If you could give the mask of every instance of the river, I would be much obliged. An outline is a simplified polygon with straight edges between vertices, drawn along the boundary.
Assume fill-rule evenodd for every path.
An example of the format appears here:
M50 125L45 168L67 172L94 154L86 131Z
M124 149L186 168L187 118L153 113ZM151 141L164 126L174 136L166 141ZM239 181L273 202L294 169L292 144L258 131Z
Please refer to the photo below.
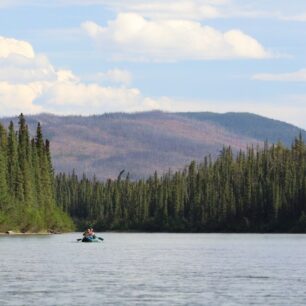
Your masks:
M250 234L172 234L104 233L98 234L106 240L100 243L87 243L75 242L82 235L79 233L57 235L37 236L0 236L0 305L40 305L176 305L306 305L306 235Z

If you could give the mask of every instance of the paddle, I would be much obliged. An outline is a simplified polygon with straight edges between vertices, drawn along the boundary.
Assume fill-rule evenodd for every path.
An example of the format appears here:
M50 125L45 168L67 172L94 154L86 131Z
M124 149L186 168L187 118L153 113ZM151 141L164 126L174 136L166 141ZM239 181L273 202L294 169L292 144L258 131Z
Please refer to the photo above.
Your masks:
M97 237L99 240L103 241L105 240L101 237ZM78 242L83 240L83 238L79 239L77 239Z

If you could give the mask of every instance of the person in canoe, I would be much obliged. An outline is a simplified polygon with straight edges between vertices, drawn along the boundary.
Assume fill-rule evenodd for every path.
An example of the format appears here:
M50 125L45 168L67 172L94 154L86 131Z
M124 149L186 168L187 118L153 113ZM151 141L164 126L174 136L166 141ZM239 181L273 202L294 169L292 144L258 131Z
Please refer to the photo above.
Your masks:
M92 227L88 228L83 234L83 237L86 239L95 239L96 237L96 236Z
M77 239L77 241L88 242L96 242L103 241L104 239L100 237L98 237L96 236L92 227L88 227L88 228L83 234L83 238L79 239Z
M96 236L92 227L90 227L89 231L90 229L90 234L93 239L97 238L96 237Z

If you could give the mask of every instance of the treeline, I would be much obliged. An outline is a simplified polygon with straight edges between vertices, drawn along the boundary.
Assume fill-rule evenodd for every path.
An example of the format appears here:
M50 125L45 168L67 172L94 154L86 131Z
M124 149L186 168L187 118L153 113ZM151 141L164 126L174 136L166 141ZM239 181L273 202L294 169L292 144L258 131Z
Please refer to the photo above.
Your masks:
M169 172L161 176L155 174L145 180L131 181L128 175L124 177L120 175L117 180L98 181L94 178L90 180L84 176L80 179L74 173L70 175L60 174L56 177L56 193L57 201L63 210L70 214L80 228L89 223L99 230L131 230L154 231L221 232L306 232L306 147L301 136L294 140L290 149L280 144L270 146L266 143L262 149L251 147L245 152L234 154L230 148L224 148L216 160L208 156L199 164L193 162L182 171Z
M19 127L18 132L15 131L13 122L11 122L7 131L0 123L0 232L4 232L10 230L25 232L29 231L34 232L50 230L57 231L68 230L73 228L73 224L70 218L57 207L55 200L54 175L51 160L48 140L44 140L40 124L38 124L36 138L30 139L29 131L24 116L21 114L19 118Z

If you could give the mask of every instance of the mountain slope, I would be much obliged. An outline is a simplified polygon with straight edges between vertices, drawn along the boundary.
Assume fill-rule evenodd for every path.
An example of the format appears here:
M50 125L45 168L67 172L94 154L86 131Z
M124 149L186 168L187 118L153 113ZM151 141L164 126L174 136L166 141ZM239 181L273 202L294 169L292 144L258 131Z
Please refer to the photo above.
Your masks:
M288 145L300 131L297 127L278 121L251 114L239 113L216 114L212 113L166 113L156 111L131 114L119 113L85 117L79 116L59 116L43 114L28 117L28 123L33 133L37 122L41 122L45 134L51 141L51 150L56 171L71 172L74 168L79 175L84 172L88 175L96 174L99 179L115 178L122 169L130 172L131 178L138 178L147 176L155 171L164 172L169 168L174 169L181 168L192 160L202 160L204 155L210 154L215 157L223 146L231 146L236 152L240 149L244 150L249 145L262 145L263 141L268 140L272 142L281 141ZM6 126L10 119L6 118L1 120ZM306 137L306 132L302 131L303 136ZM17 123L17 118L13 120Z
M180 113L181 116L192 119L203 121L210 121L218 124L228 130L238 134L250 137L261 140L266 140L270 143L275 143L280 141L287 145L291 145L292 140L301 130L294 126L278 120L270 119L264 117L249 113L227 113L223 114L211 113L207 112L205 113Z

